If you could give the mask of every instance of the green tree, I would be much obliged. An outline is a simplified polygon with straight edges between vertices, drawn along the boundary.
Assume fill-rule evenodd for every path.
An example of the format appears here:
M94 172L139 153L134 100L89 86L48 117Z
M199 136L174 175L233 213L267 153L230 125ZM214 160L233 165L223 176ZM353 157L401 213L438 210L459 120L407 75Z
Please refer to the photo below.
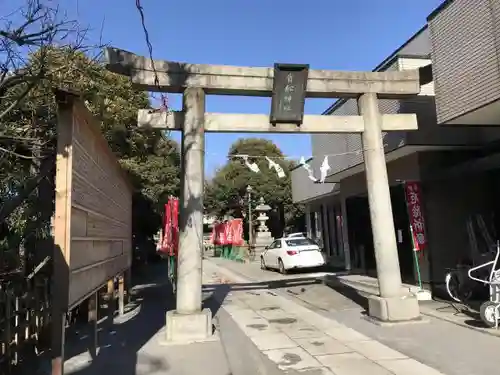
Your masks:
M245 216L248 205L246 188L249 184L252 188L252 207L255 208L260 198L264 198L265 202L271 206L273 210L270 214L269 227L275 236L281 235L283 231L289 231L298 226L303 215L303 207L292 202L291 180L290 169L294 167L294 163L286 160L280 149L271 141L258 138L245 138L237 141L231 146L226 163L205 186L205 208L208 213L221 217L228 215L239 217ZM286 174L285 178L279 178L276 172L268 167L268 162L264 157L265 155L281 166ZM249 161L254 162L259 166L260 172L256 173L250 170L245 164L243 159L236 155L249 155Z
M103 133L113 151L129 174L136 191L134 195L134 242L136 248L154 251L153 237L161 225L162 204L169 195L177 195L179 191L179 172L180 160L178 144L158 131L137 128L137 111L150 105L147 94L133 89L128 79L107 71L102 64L90 58L85 54L72 48L56 48L48 46L38 50L33 54L27 64L33 70L40 61L39 55L44 54L44 74L28 92L22 100L18 102L19 90L23 92L30 82L20 83L6 92L0 104L0 111L9 108L8 114L3 118L0 133L0 204L4 204L15 194L22 182L38 173L42 159L54 157L56 133L56 104L52 91L54 87L70 89L81 94L87 106L100 122ZM29 200L10 217L10 231L22 238L36 209L30 208ZM16 101L16 106L10 106Z

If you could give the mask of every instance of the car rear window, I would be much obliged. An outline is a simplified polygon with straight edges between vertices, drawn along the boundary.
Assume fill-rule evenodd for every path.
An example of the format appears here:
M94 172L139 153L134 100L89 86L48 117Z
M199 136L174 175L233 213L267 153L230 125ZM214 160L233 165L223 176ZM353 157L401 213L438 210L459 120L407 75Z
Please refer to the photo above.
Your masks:
M288 239L284 242L286 242L287 246L291 247L304 246L315 245L317 244L313 241L307 238L297 238L295 239Z

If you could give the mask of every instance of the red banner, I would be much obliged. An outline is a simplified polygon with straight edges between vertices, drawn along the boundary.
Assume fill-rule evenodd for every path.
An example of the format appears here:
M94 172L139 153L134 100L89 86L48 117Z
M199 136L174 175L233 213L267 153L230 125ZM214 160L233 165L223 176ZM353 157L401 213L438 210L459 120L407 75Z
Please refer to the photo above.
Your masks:
M417 251L423 250L427 243L425 231L425 225L422 210L421 194L420 187L418 182L406 182L405 185L406 200L408 211L409 219L412 231L414 248Z
M216 223L214 227L215 231L215 235L214 242L215 245L227 245L226 230L226 223Z
M163 228L162 238L161 245L159 251L167 254L172 256L177 254L179 236L178 217L179 206L179 202L177 198L169 198L168 202L165 206L165 210Z
M210 236L210 240L212 244L217 245L233 245L240 246L244 243L243 238L243 219L232 219L234 220L227 221L223 223L215 223L212 229L212 232Z
M222 245L222 241L224 240L224 228L222 223L220 223L214 222L211 237L211 243L215 245Z
M171 231L170 229L172 224L171 220L171 216L170 201L168 203L164 205L165 212L164 210L163 224L162 233L161 244L158 250L160 252L167 254L169 254L169 245L171 242Z
M177 255L178 251L179 243L179 199L177 198L171 198L170 203L171 201L171 208L172 224L171 229L172 227L172 251L171 255Z
M233 242L233 237L231 221L226 221L224 224L224 230L225 244L228 245L232 244Z
M243 220L241 219L235 219L230 222L230 223L232 238L232 244L238 246L239 246L243 245L244 241L243 236Z

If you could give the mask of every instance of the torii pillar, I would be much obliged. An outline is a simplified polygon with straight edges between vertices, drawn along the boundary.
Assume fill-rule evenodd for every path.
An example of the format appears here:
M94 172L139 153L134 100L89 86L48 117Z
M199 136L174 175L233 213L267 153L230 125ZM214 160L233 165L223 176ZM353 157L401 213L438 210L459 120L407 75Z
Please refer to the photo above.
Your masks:
M208 338L212 335L211 314L209 310L202 310L202 274L203 234L204 132L317 133L362 133L372 229L377 265L380 295L369 298L369 315L384 322L402 322L419 318L418 302L415 296L401 294L401 279L382 135L386 131L404 131L417 129L416 114L381 115L378 109L378 99L394 99L418 94L420 90L419 71L363 72L311 71L304 65L277 64L274 69L266 68L199 65L150 60L122 50L107 48L106 53L108 70L129 76L134 87L145 90L184 93L183 110L179 112L165 113L140 110L138 117L139 126L182 131L182 169L180 211L180 241L177 288L177 310L167 313L167 341L190 341ZM271 115L205 113L205 94L273 97ZM303 115L304 97L321 98L357 98L361 116L337 116Z
M202 309L202 265L203 243L203 211L204 175L204 130L205 94L202 88L188 88L184 91L183 102L184 118L181 145L181 170L180 229L177 276L176 301L176 310L166 312L166 341L194 341L206 339L212 335L212 315L210 309Z
M362 135L362 141L370 215L373 238L380 295L369 297L369 315L377 320L396 322L414 320L419 317L418 299L414 296L401 296L401 290L402 282L399 261L398 250L393 215L382 134L381 116L378 106L377 93L364 93L358 99L359 113L363 116L365 125Z

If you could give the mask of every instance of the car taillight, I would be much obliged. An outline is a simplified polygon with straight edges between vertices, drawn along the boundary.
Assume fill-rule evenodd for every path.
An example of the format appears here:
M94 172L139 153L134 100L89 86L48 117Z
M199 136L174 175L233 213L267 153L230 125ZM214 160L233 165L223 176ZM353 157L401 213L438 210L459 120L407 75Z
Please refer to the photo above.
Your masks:
M294 255L298 254L298 252L293 250L288 250L286 251L288 255Z

